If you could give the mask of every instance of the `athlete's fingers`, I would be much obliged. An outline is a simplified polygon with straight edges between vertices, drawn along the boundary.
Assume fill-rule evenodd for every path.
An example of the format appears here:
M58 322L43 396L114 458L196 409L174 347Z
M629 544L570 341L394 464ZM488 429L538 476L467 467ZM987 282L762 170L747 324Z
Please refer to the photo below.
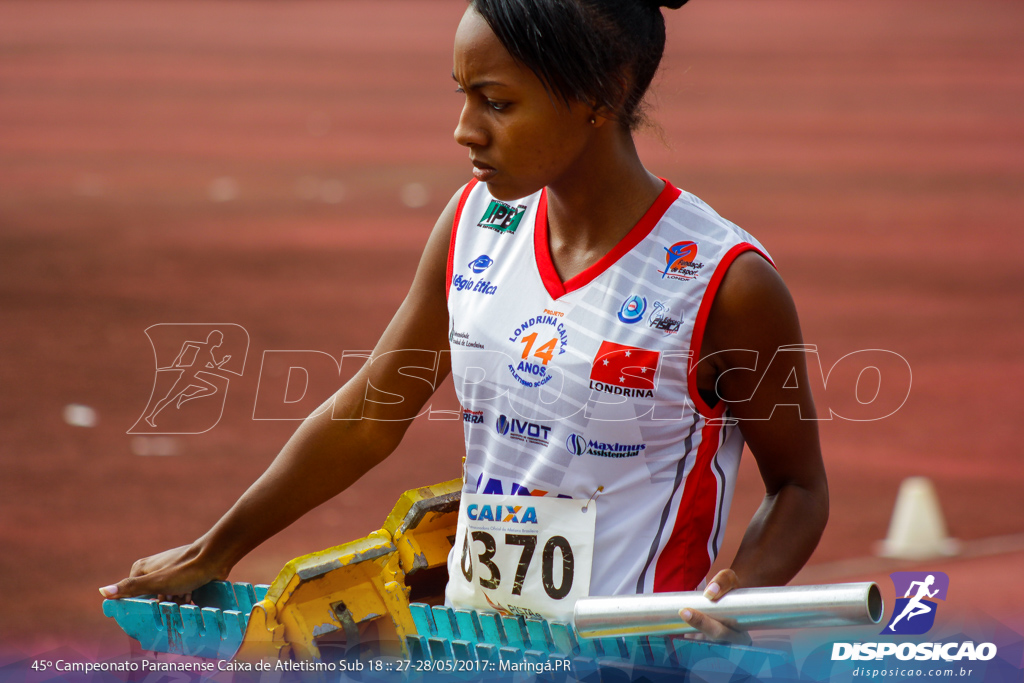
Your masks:
M154 589L159 580L152 577L155 575L143 575L141 576L131 576L111 585L100 588L99 591L104 598L115 599L134 597L141 595L152 594L158 592Z
M727 568L718 572L704 590L704 597L712 601L718 601L723 595L736 588L740 585L738 577L733 570Z
M697 610L682 609L679 616L688 624L699 631L706 639L710 640L742 645L748 645L752 642L748 632L735 630Z

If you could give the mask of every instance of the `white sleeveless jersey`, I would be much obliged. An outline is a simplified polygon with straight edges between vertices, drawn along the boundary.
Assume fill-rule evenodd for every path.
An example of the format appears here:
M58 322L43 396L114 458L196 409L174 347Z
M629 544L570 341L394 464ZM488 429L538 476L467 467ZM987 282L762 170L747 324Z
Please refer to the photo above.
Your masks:
M597 513L590 595L604 595L691 590L701 585L720 548L743 445L742 436L720 401L713 409L698 396L690 360L699 358L701 339L713 297L730 263L743 251L754 250L769 258L756 240L694 196L668 184L646 214L609 254L563 284L553 266L548 245L545 191L508 203L493 199L484 184L473 181L462 193L452 235L447 273L452 372L463 411L466 446L464 493L567 497L596 503ZM457 552L449 560L450 574L459 571Z

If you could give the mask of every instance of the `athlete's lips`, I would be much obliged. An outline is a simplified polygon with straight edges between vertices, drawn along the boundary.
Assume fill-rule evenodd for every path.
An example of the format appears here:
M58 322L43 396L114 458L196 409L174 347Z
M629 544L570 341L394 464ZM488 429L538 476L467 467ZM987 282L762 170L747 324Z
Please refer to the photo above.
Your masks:
M471 160L474 167L473 174L478 181L486 182L498 172L494 167L477 160Z

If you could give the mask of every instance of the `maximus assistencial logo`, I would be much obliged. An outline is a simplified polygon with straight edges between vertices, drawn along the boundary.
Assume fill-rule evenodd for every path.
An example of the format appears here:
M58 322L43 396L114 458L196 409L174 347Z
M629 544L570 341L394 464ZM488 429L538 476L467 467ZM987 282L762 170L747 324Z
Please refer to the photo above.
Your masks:
M566 449L571 453L578 456L585 454L602 457L621 458L635 457L645 450L646 444L641 443L637 444L608 443L586 439L583 435L572 433L566 438Z
M476 226L493 230L500 233L511 234L515 233L527 208L525 205L512 206L498 200L492 200Z

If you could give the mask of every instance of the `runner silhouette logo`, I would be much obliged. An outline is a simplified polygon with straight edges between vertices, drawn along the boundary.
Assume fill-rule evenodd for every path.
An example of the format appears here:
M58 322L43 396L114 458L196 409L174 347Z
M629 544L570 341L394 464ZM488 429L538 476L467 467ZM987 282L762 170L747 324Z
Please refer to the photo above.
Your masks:
M153 349L155 368L154 383L146 407L137 422L128 430L128 434L197 434L209 431L220 421L231 376L242 377L249 344L249 335L245 329L235 324L164 324L151 325L145 332Z
M896 572L891 574L897 597L891 619L883 630L882 634L922 635L930 630L934 624L937 608L937 600L946 600L949 583L949 578L944 572Z

